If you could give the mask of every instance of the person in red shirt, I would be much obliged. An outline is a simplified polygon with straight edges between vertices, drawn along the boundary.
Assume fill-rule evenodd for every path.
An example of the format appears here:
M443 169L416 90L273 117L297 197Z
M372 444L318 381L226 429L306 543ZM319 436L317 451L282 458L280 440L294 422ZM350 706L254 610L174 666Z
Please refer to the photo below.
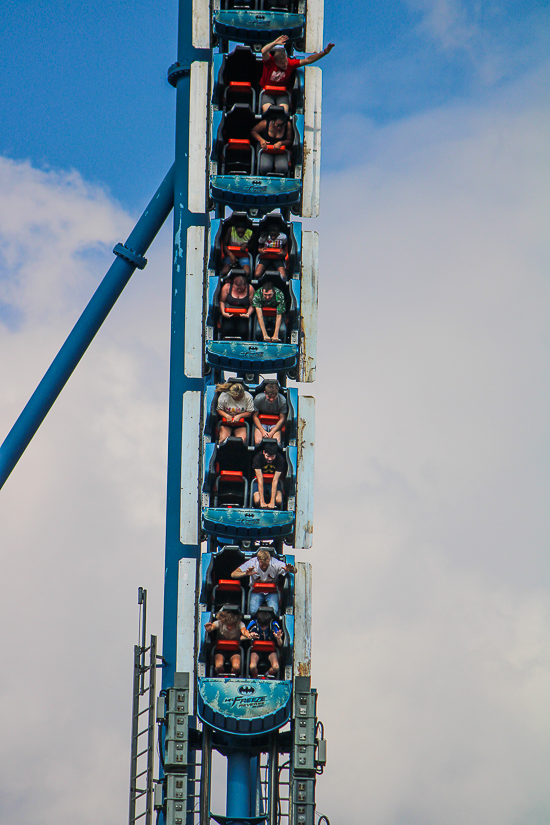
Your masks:
M297 67L311 64L319 60L331 51L335 44L331 43L322 51L302 59L290 58L283 45L289 40L285 34L262 48L263 71L260 83L261 90L268 86L284 87L290 91L294 72ZM285 94L274 94L264 93L262 99L262 114L272 105L282 105L288 115L290 104L290 94L288 90Z

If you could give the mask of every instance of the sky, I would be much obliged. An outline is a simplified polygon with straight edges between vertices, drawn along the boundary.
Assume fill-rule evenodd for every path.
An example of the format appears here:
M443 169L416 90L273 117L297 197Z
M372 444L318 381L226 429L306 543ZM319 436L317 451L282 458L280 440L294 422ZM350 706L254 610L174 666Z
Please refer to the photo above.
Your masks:
M351 1L326 7L325 34L337 47L324 62L322 215L313 223L321 237L318 378L309 391L317 398L314 548L298 556L314 565L313 679L328 740L328 766L317 786L318 808L337 825L548 825L550 821L550 648L550 595L548 585L548 449L549 77L547 4L541 2L402 0L392 3ZM3 581L0 697L0 821L5 825L118 824L127 817L132 661L138 630L137 586L149 589L149 631L161 635L166 461L171 231L168 224L149 251L147 268L134 277L0 494ZM0 204L0 439L9 430L112 261L112 246L125 238L172 162L175 97L165 72L175 58L176 5L100 0L95 5L6 2L1 37Z

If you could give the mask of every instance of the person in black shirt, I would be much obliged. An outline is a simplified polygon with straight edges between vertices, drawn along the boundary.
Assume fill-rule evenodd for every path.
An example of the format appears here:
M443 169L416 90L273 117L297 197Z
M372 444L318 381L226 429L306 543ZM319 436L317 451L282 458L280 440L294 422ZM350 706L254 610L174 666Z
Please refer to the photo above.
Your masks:
M280 508L282 504L282 488L281 477L286 469L286 462L284 458L277 450L277 442L273 439L265 439L262 443L262 450L256 454L252 462L252 467L255 473L256 479L254 483L257 487L253 496L254 506L264 509L271 509ZM272 474L274 478L264 480L264 474ZM270 497L266 502L266 495Z

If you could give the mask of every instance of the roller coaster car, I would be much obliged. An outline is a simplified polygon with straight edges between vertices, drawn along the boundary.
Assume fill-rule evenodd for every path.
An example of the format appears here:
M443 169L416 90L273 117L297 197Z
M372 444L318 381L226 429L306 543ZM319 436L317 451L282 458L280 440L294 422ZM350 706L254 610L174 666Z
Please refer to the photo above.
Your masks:
M303 2L300 4L299 0L221 0L221 9L226 10L234 9L269 10L285 11L295 13L300 12L300 5L304 6Z
M257 155L263 151L252 137L251 130L259 121L248 104L235 103L230 111L221 113L221 117L216 118L217 124L213 141L211 160L216 163L222 175L255 176L257 168ZM291 116L292 144L288 149L289 164L286 174L278 173L270 173L266 177L293 177L295 170L299 169L301 175L302 144L300 130L297 126L296 117ZM276 117L281 108L271 106L264 118L269 120ZM270 150L278 153L282 150Z
M302 227L301 223L286 221L279 212L270 212L257 224L253 223L246 212L235 211L225 220L214 219L211 223L210 240L210 251L208 265L208 269L219 276L222 267L224 258L226 254L224 240L228 229L233 226L239 224L253 231L253 235L248 244L249 253L258 263L258 249L257 240L259 236L267 233L268 229L272 226L276 227L280 233L284 233L287 237L287 250L286 261L287 277L299 278L301 266L302 236ZM266 269L266 273L278 277L277 269L272 264ZM253 282L255 267L251 267ZM243 271L235 267L232 273Z
M212 102L216 108L228 112L236 102L251 105L252 111L262 113L259 99L261 94L260 83L263 68L263 64L260 53L256 53L248 46L238 45L228 54L214 54L214 73L215 81ZM295 71L293 81L287 90L290 94L290 112L296 112L303 111L304 101L304 68L299 68Z
M221 332L221 314L219 304L219 298L223 284L219 278L213 277L209 278L209 290L207 320L207 361L213 366L225 369L249 372L277 372L292 368L296 363L298 354L299 326L300 282L295 278L284 283L278 275L274 278L285 297L285 308L278 337L282 344L265 344L255 309L251 317L250 336L249 340L261 342L252 348L239 339L235 340L226 339L227 346L217 348L211 345L211 341L222 341ZM275 325L276 308L261 308L268 327ZM294 346L281 346L288 343Z
M202 521L202 528L207 535L218 537L219 542L233 543L245 540L277 540L293 533L295 521L294 505L288 510L257 509L248 507L245 500L246 480L250 479L250 470L246 471L245 466L250 467L248 450L240 439L230 439L220 448L212 443L205 443ZM283 506L287 506L287 496L293 503L296 489L295 472L296 447L287 449L287 473L284 481ZM230 479L236 486L228 489L220 482L222 469L232 472Z
M213 202L235 209L258 209L263 213L278 208L294 208L300 201L302 189L304 115L292 115L292 123L294 134L290 154L290 177L260 176L255 174L255 150L252 144L251 130L257 121L249 106L244 104L235 104L227 114L219 111L213 112L211 132L212 151L210 157L210 191Z
M215 11L213 17L213 25L214 33L223 41L229 40L252 44L268 44L281 35L285 35L291 40L295 42L303 38L305 27L305 15L301 14L290 13L282 7L270 6L269 10L261 11L250 9L247 3L247 7L237 6L227 10Z

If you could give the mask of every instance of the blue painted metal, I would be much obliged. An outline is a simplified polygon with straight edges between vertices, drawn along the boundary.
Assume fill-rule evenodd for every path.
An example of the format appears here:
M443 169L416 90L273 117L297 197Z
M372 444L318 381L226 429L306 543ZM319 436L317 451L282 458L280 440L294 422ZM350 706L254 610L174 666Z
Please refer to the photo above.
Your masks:
M273 12L233 10L215 12L213 18L213 27L216 34L225 39L246 44L268 44L281 35L285 35L291 40L298 40L304 35L305 21L305 16L301 14L293 14L282 12Z
M173 684L176 659L178 562L180 558L199 558L200 545L183 545L180 540L181 454L182 450L182 395L189 390L203 390L204 380L187 378L183 371L185 340L186 251L187 230L190 226L207 225L207 215L190 213L188 207L188 165L189 143L190 79L189 69L193 60L210 60L210 51L195 49L192 44L192 0L180 0L179 5L177 63L169 69L170 79L176 88L176 132L174 198L174 238L170 372L166 540L163 639L163 655L167 664L163 669L163 689Z
M174 193L174 167L172 167L123 246L119 243L115 248L116 258L54 360L0 448L0 484L1 488L52 406L137 267L143 268L147 262L143 256L172 209Z
M258 735L278 729L290 719L291 707L292 681L242 679L238 678L200 678L199 682L198 697L198 714L203 721L218 730L241 736Z
M274 539L291 535L294 528L295 515L293 511L287 511L235 508L222 508L204 507L202 513L202 522L204 531L210 535L219 537L225 543L247 539Z
M292 178L277 178L257 176L217 175L210 178L210 189L212 198L215 202L225 204L233 208L261 208L269 210L278 207L284 207L296 204L300 202L302 184L300 180Z
M207 346L206 354L207 362L212 366L228 370L244 371L253 373L268 372L277 372L290 369L296 365L298 357L298 346L291 344L282 344L259 342L247 342L222 340L220 341L210 341Z
M251 756L247 751L233 750L228 753L227 762L227 786L226 809L227 817L233 821L233 825L244 825L250 816L251 776Z

